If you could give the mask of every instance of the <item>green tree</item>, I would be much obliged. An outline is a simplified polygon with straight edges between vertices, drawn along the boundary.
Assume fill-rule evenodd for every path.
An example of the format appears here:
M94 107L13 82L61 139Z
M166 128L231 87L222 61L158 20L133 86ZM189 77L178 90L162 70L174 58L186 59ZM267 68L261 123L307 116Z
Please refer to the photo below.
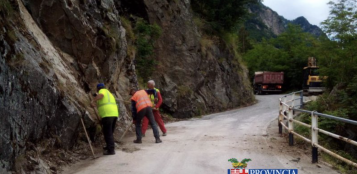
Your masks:
M135 29L134 30L136 37L135 46L136 44L137 52L137 56L135 62L139 77L143 78L142 79L142 80L147 81L148 79L152 74L157 64L156 60L152 56L154 52L154 45L153 47L154 42L158 39L161 34L161 29L158 25L154 24L152 25L148 24L145 20L141 19L139 19L136 23Z
M244 7L249 3L256 3L261 1L259 0L192 0L191 2L193 10L206 20L208 24L213 30L213 32L231 31L235 28L242 18L244 16L247 14L247 8Z
M336 84L350 83L351 79L351 72L356 72L357 68L356 60L357 56L356 48L357 42L357 0L341 0L337 2L329 1L330 9L330 14L327 20L322 23L322 28L332 40L324 42L323 46L320 52L326 56L324 62L325 67L322 72L329 76L328 83L331 87Z
M356 50L357 40L357 0L341 0L337 2L329 1L330 9L330 16L322 23L322 27L331 40L327 39L323 40L318 52L322 58L320 72L324 75L329 76L326 84L329 89L333 89L333 95L329 95L326 100L332 101L328 104L335 107L324 108L324 112L333 112L339 110L346 110L343 114L353 119L357 119L357 105L355 101L357 100L357 74L355 73L357 70L357 54Z
M316 48L320 45L319 41L309 34L303 32L300 26L290 24L285 32L280 35L276 38L273 38L268 41L264 39L261 43L254 45L254 49L250 50L244 55L244 59L247 63L250 71L251 78L253 78L255 71L283 71L285 74L285 83L287 88L292 89L300 89L302 85L302 72L303 68L307 63L307 58L311 56L316 56L317 54Z
M250 41L249 37L249 33L244 26L240 28L238 32L238 38L239 40L238 45L240 53L245 53L249 50L253 48L253 47Z

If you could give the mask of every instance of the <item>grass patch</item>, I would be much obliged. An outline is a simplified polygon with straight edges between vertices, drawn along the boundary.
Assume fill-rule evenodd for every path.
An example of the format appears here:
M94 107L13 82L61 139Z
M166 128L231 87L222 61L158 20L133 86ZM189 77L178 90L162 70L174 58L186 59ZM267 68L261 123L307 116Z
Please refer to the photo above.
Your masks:
M193 19L194 24L198 27L199 31L200 30L204 29L205 25L206 25L203 19L200 18L196 16L194 16Z
M332 165L332 168L339 171L344 174L357 174L357 171L355 167L350 166L343 162L338 160L336 160L336 158L329 155L323 152L321 152L320 156L321 156L323 160Z
M206 56L208 52L208 50L214 43L215 42L211 39L205 36L202 36L200 40L201 50L204 56Z
M228 48L229 48L231 52L238 61L240 63L242 62L241 57L239 53L239 48L238 44L239 40L238 34L229 32L225 32L221 34L221 35L222 40L224 41L227 47Z
M13 30L11 30L6 33L8 37L12 42L16 42L17 41L17 37L15 31Z
M8 64L12 67L16 69L17 68L19 68L24 64L25 58L23 53L19 53L15 55L12 55L10 59L8 60Z
M136 48L134 45L128 45L127 48L127 57L128 55L131 59L132 60L135 58Z
M14 12L14 10L10 2L8 1L10 0L0 0L0 12L1 12L6 16L11 16Z
M196 105L197 109L196 107L195 114L198 116L196 117L201 117L206 114L205 105L203 103L197 102Z
M134 41L135 39L135 34L132 27L130 20L129 20L126 18L122 16L121 15L120 19L122 23L122 24L126 31L126 35L127 39Z
M191 96L193 93L192 89L187 86L181 85L179 86L178 87L178 95L181 97L187 96Z

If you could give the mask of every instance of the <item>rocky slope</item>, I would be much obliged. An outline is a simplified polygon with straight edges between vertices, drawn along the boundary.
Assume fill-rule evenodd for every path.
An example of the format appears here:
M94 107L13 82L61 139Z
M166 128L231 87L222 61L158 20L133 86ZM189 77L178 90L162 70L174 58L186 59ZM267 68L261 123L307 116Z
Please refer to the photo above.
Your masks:
M261 3L259 4L254 4L249 6L249 10L251 14L247 19L245 25L249 32L250 30L251 36L255 39L260 40L264 37L274 37L280 34L286 30L288 24L295 24L301 26L304 32L307 32L317 37L326 35L323 32L318 26L310 24L306 18L302 16L295 19L291 21L286 19L273 10Z
M96 82L104 82L120 101L121 124L129 124L130 117L127 111L129 98L128 89L138 85L134 62L135 56L127 46L133 45L133 41L128 40L119 14L131 14L145 19L160 26L163 31L156 43L154 57L159 63L151 78L156 80L164 98L164 110L176 117L185 118L210 112L215 112L248 104L254 100L247 76L247 71L233 52L222 40L216 39L214 43L204 46L201 42L203 38L194 23L189 1L185 0L123 0L119 1L107 0L98 1L89 0L1 0L0 13L0 108L2 115L0 119L1 144L0 153L0 173L10 170L20 173L36 172L41 173L52 173L54 164L41 158L50 153L49 149L72 149L81 137L80 117L85 118L87 128L93 126L94 114L93 109L89 107L90 96L95 90ZM36 168L32 166L46 166Z
M231 50L224 45L223 41L219 41L204 48L201 44L202 37L194 23L188 0L178 1L144 0L148 10L148 15L150 23L157 23L162 27L163 33L155 45L155 56L160 63L152 77L158 82L158 87L160 87L164 96L164 108L175 117L189 117L205 113L221 111L225 109L232 108L252 102L252 95L247 77L247 71L245 67L239 63L238 58L233 55Z

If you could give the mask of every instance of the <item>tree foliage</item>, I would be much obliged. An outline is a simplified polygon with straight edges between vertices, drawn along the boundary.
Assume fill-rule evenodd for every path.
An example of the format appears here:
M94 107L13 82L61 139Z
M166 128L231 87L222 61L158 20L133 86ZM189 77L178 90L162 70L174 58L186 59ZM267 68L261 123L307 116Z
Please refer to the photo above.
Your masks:
M154 45L153 47L154 42L158 39L161 34L161 29L158 25L154 24L152 25L148 24L145 20L141 19L139 19L136 23L135 29L134 30L136 37L136 42L135 42L137 50L137 56L135 61L137 70L140 78L141 77L145 82L151 76L153 72L156 67L157 63L153 57L152 56L154 52Z
M242 18L244 16L247 14L247 8L244 7L249 3L255 3L261 0L192 0L191 2L193 10L206 20L211 29L215 32L227 31L231 31L235 28Z
M302 73L303 69L307 64L307 58L312 56L316 56L316 48L319 44L318 40L309 34L303 32L300 26L289 24L287 30L276 38L272 38L268 40L264 40L260 43L255 44L253 49L249 51L244 55L244 59L247 63L250 71L250 77L253 78L254 72L259 71L281 71L285 72L285 83L287 88L292 89L300 89L302 85Z
M324 54L322 61L324 67L321 71L325 74L329 76L328 85L331 89L335 85L341 83L351 83L351 72L356 72L357 68L356 58L357 58L356 46L357 44L357 0L341 0L337 2L333 1L329 2L331 8L330 12L330 16L322 24L322 28L328 35L332 40L324 42L320 50L321 54Z
M321 61L321 68L320 72L324 75L329 76L326 85L329 89L334 89L334 95L329 95L330 98L337 107L325 108L326 111L334 111L338 109L345 109L347 110L343 113L353 119L357 119L357 105L355 101L357 100L357 74L355 73L357 70L357 54L356 50L357 42L357 0L341 0L337 2L333 1L329 2L330 8L330 16L322 24L323 29L332 40L324 40L319 48L319 52L322 58Z
M317 101L309 103L307 109L325 113L348 119L357 120L357 74L355 73L357 70L357 55L356 51L357 41L357 0L340 0L329 2L330 8L330 15L322 24L322 28L329 38L323 38L319 41L319 45L316 50L318 57L320 69L320 74L324 76L328 76L325 86L329 89L324 95L320 96ZM353 125L343 123L326 118L319 118L319 128L330 131L345 137L351 137L356 140L349 132L357 132L357 127ZM322 143L324 143L337 151L337 153L353 161L352 156L357 160L357 155L354 150L351 150L347 144L341 141L333 141L334 138L324 137ZM341 153L338 149L344 149L348 151Z

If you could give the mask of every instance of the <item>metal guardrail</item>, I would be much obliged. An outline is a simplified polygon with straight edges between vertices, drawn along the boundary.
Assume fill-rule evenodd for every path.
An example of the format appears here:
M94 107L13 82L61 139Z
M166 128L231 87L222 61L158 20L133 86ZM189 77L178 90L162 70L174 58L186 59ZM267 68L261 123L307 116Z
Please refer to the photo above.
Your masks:
M309 101L304 101L303 91L298 91L286 95L279 99L280 100L279 113L279 133L282 134L283 128L289 131L289 145L292 146L294 145L294 135L298 137L311 144L312 150L312 163L318 163L318 149L319 149L332 156L348 164L357 168L357 163L347 159L318 144L318 132L326 135L346 142L355 146L357 146L357 142L353 140L347 138L327 131L322 129L318 128L318 117L322 117L339 121L350 124L357 125L357 121L326 114L315 112L317 111L310 111L301 109L302 106ZM307 127L311 129L311 140L301 135L294 131L294 123ZM302 122L294 119L295 112L306 113L311 114L311 125ZM283 124L284 118L288 120L288 125ZM299 104L295 105L297 100L299 100Z

